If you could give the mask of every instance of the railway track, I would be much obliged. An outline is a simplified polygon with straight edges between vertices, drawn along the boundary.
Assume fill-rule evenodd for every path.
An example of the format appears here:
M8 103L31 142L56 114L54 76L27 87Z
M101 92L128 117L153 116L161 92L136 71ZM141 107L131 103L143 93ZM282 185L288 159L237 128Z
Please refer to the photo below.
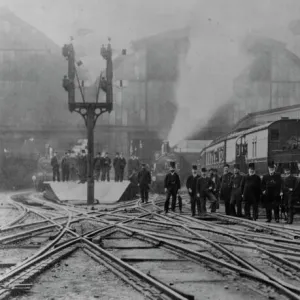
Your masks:
M184 200L183 213L170 213L166 216L162 214L163 199L154 196L151 203L143 205L137 200L119 204L111 209L95 208L91 210L71 205L61 205L45 201L35 194L15 194L6 202L17 211L10 221L0 228L0 252L5 251L17 259L18 263L3 264L0 275L0 299L16 298L21 299L40 299L35 296L43 285L45 292L52 287L44 287L48 277L58 269L63 268L63 273L56 274L57 282L62 277L66 281L65 272L70 272L77 278L80 269L71 271L66 267L75 264L68 262L77 257L75 265L85 258L90 266L87 274L82 274L82 282L98 269L100 273L107 277L107 288L112 284L111 278L120 281L119 291L112 289L105 291L106 297L110 292L112 299L219 299L221 295L230 299L300 299L299 274L300 268L298 230L291 226L283 229L275 225L267 225L217 214L209 215L200 219L189 217L189 205ZM75 287L61 287L72 294L72 299L83 299L84 288L74 294ZM89 282L89 293L94 290L95 295L85 295L92 298L100 297L99 290ZM21 252L26 249L26 257L19 257L12 252L16 249ZM61 297L67 291L61 291Z

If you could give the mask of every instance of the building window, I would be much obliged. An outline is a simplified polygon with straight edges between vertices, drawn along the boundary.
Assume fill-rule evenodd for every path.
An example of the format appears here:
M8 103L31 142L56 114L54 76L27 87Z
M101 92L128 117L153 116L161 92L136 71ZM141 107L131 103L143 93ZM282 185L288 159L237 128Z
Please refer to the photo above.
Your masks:
M275 141L279 140L279 130L277 129L271 129L270 133L271 137L271 141Z

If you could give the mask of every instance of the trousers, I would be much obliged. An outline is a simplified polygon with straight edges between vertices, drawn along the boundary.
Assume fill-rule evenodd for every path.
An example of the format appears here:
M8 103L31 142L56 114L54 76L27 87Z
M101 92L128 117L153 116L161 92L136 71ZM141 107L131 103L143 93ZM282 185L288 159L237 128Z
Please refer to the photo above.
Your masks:
M242 197L240 188L236 188L238 189L233 189L231 194L230 203L230 211L231 215L239 217L243 216L242 215ZM236 212L235 206L237 206L237 210Z
M200 202L200 198L195 195L191 196L190 195L191 204L191 208L192 216L194 216L196 212L196 205L197 207L198 215L200 215L201 211Z
M70 173L70 169L67 167L63 168L62 169L62 179L63 183L65 181L69 181Z
M102 171L101 181L103 181L107 180L109 183L110 179L110 168L108 167L104 167Z
M148 201L149 195L149 191L148 186L140 186L140 192L142 203L145 202L147 203Z
M58 167L54 167L53 170L53 181L56 181L56 179L59 183L60 179L60 175L59 168Z
M211 212L216 212L217 200L215 196L212 192L205 192L201 195L200 193L200 209L201 213L206 213L206 202L208 199L211 205L210 206Z
M174 211L175 211L176 204L177 190L178 189L171 189L167 191L166 198L165 202L164 207L165 212L167 213L169 209L169 205L170 199L172 196L171 210Z
M290 193L285 193L284 196L284 204L287 214L287 222L288 224L292 224L293 223L294 211L294 199L292 194Z
M255 195L246 195L244 196L245 206L244 205L245 214L246 218L256 220L258 219L258 206L259 198L258 200L256 196L255 198ZM252 210L252 218L251 215L251 208Z

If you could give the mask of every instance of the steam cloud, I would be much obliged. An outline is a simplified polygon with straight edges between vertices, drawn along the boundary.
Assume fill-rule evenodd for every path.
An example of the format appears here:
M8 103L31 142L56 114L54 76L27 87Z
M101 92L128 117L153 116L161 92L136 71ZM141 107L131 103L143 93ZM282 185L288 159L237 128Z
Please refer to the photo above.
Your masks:
M199 0L198 5L194 7L190 25L191 29L189 50L185 58L180 62L179 69L180 75L177 84L175 93L178 110L174 123L168 137L170 147L187 138L205 126L208 120L217 108L228 101L232 94L233 81L247 65L251 64L251 59L241 47L244 39L250 34L269 37L288 43L291 39L291 33L288 28L289 24L299 14L300 3L293 0L251 1L243 0L230 0L226 1L218 0L209 1Z

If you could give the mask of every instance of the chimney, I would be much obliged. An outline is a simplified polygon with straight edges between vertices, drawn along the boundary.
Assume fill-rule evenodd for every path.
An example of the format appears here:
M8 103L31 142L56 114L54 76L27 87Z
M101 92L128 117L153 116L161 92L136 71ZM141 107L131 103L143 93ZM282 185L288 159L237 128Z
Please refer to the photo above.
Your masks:
M162 155L164 155L170 152L170 150L169 141L163 141L162 146Z

